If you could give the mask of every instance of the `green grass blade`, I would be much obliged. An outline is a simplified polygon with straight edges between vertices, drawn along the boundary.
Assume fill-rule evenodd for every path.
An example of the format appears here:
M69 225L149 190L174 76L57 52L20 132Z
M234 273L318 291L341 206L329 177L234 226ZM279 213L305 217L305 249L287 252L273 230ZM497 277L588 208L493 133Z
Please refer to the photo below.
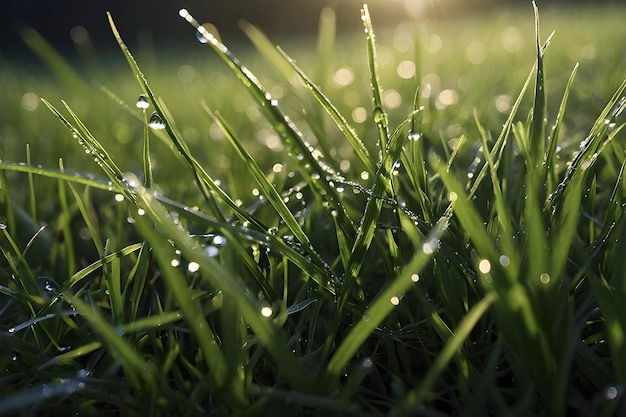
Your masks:
M126 302L128 305L129 319L132 323L136 320L140 310L141 296L146 286L150 258L149 249L144 243L139 251L136 262L128 277L123 292L127 297Z
M106 191L120 191L115 185L108 181L96 178L92 175L69 171L70 170L57 170L50 168L46 168L40 165L30 165L23 163L19 163L7 161L0 161L0 169L9 171L30 173L51 178L57 179L62 183L68 182L85 185L89 187Z
M143 243L135 243L137 244L132 244L118 251L107 254L101 259L85 267L71 276L69 280L63 285L61 292L68 290L66 289L74 288L77 284L85 279L93 272L99 269L105 264L114 260L128 255L139 250L143 247Z
M325 386L334 386L339 375L361 346L371 334L399 303L402 295L415 283L412 279L413 275L420 272L430 259L433 251L419 250L401 273L390 282L370 304L362 317L338 347L328 363L323 381ZM438 223L428 237L427 241L438 241L447 226L447 218L443 217Z
M453 201L451 207L463 228L464 232L469 236L481 257L489 261L492 265L496 263L500 255L499 251L491 237L483 225L483 220L478 212L476 207L472 204L472 200L463 187L452 175L438 158L433 157L430 162L434 169L440 176L449 193L454 193ZM512 283L513 278L507 274L508 280Z
M615 122L616 117L623 111L626 106L626 100L623 99L623 95L626 88L626 78L618 88L601 113L595 122L590 132L580 145L580 150L575 154L566 171L564 177L557 186L555 191L549 195L544 206L545 211L562 205L562 196L572 180L577 175L582 175L591 165L597 158L597 153L603 142L604 138L609 130L611 124Z
M70 277L74 274L75 270L76 260L74 240L71 230L71 224L72 214L69 207L66 186L64 182L59 178L57 182L58 192L58 197L61 209L60 218L61 226L64 242L64 253L67 264L67 276ZM59 169L62 173L64 169L63 162L60 158L59 163Z
M84 149L86 153L93 155L99 165L112 183L116 183L122 192L125 192L125 197L132 201L134 197L132 193L128 192L128 188L125 184L125 179L120 169L112 161L108 153L91 134L80 120L64 102L66 108L80 127L78 128L73 125L53 106L48 101L41 99L44 103L70 131Z
M88 87L84 81L64 57L33 28L29 26L24 26L21 32L20 36L28 46L55 74L68 90L73 90L78 89L83 91L87 91Z
M376 67L377 63L376 50L373 29L368 7L364 3L361 13L361 19L363 23L366 35L367 44L368 62L372 91L372 95L374 107L373 116L378 131L379 145L382 157L384 160L388 145L389 137L387 116L382 99L382 92Z
M352 287L356 282L377 229L377 224L384 202L388 199L395 201L395 193L393 193L392 176L393 166L399 158L403 143L406 138L411 119L407 119L397 130L389 143L389 148L385 154L375 178L375 182L368 200L358 229L357 234L346 269L341 300L339 304L339 315L343 314L343 308L351 295Z
M145 110L144 111L144 124L143 147L143 162L144 184L145 188L152 188L153 181L152 166L150 151L149 119Z
M534 75L535 66L533 66L513 105L498 137L492 148L492 153L499 155L495 160L497 165L501 159L501 156L505 148L512 128L520 106L532 79L533 73ZM470 191L470 196L473 196L487 174L489 168L487 163L485 162L477 175L474 176Z
M543 54L545 49L542 45L540 40L539 23L539 17L538 8L533 0L533 5L535 16L536 47L537 49L536 76L535 95L533 105L532 122L529 133L529 147L531 159L528 162L529 170L538 169L544 158L545 140L545 121L547 110L547 105L545 96Z
M445 368L452 359L462 348L466 340L477 323L486 313L497 297L495 293L490 292L467 313L455 331L453 336L448 339L443 349L427 372L419 386L407 394L400 404L392 411L392 415L404 416L405 415L411 415L415 406L419 405L431 395L434 384Z
M424 113L424 107L419 105L419 98L420 90L416 89L413 105L413 114L407 149L403 149L401 156L402 164L406 170L416 195L417 202L421 210L421 213L427 223L433 220L431 199L432 200L428 183L428 175L426 167L424 152L424 138L422 132L422 117ZM463 136L457 143L456 152L460 148L463 142ZM448 159L450 166L454 158L454 156Z
M354 225L347 214L336 189L332 184L332 179L338 175L323 159L323 155L307 142L294 123L289 120L280 109L276 100L263 88L254 74L247 68L231 53L229 49L201 26L189 13L186 9L182 9L179 14L199 32L220 57L237 76L264 113L267 120L273 127L280 137L289 153L296 158L305 178L320 199L325 202L325 206L329 213L337 213L334 217L336 223L346 237L350 240L355 235Z
M514 231L512 225L512 220L510 214L511 210L507 205L501 186L501 182L498 173L496 162L493 158L498 156L489 148L487 134L484 128L479 122L477 113L475 112L475 119L480 134L483 152L484 157L489 170L493 192L493 199L495 203L497 215L497 219L502 231L499 233L504 251L509 258L511 269L517 270L519 263L518 254L516 250L516 246L513 241Z
M31 217L36 224L37 220L37 202L33 175L30 173L28 174L29 196L29 205L30 213ZM27 164L31 165L31 151L30 146L28 143L26 146L26 154Z
M152 194L153 198L180 214L182 217L208 228L216 229L265 246L279 254L285 256L299 268L310 276L320 285L322 289L330 294L336 294L335 283L337 278L332 270L325 264L314 263L279 239L270 234L265 230L261 231L239 226L235 226L210 217L185 205L158 194ZM122 192L123 188L119 184L109 181L100 180L91 176L77 173L73 173L45 168L40 166L30 166L20 163L0 162L0 169L4 169L19 172L30 172L34 174L57 179L62 182L72 182L85 185L92 188L115 192ZM97 269L103 264L96 262L85 269L74 274L70 280L72 284L81 280L87 275ZM140 248L141 244L128 246L134 251ZM271 298L272 292L268 287L265 292ZM262 278L258 277L261 284Z
M117 324L124 322L124 307L123 303L121 279L120 266L120 258L115 258L108 262L103 264L103 276L106 282L108 298L113 316L113 322ZM103 256L107 255L109 251L108 247L109 241L107 240L104 250Z
M89 201L88 188L85 189L85 194L82 199L73 185L69 182L65 183L61 180L58 186L62 187L66 183L72 194L83 219L90 233L91 239L93 242L100 257L104 256L104 248L101 242L100 234L91 218L89 211L94 212L88 209L84 201Z
M152 226L148 224L142 219L137 222L139 229L151 245L153 254L158 263L161 274L182 315L188 324L200 351L204 362L210 373L209 379L214 390L222 390L228 383L229 376L225 365L224 354L218 343L217 338L204 316L200 301L194 297L185 277L171 263L171 249L161 244ZM156 218L154 223L163 226L164 220ZM234 407L240 399L235 399Z
M101 340L108 348L112 358L121 362L125 375L133 386L140 391L144 391L150 395L156 395L159 380L154 368L139 355L131 345L120 336L115 328L103 317L101 313L92 306L74 296L70 296L66 294L70 302L87 322Z
M372 175L376 172L376 166L369 153L353 126L349 124L345 118L326 96L323 93L319 87L297 66L296 62L281 49L279 47L278 50L300 77L306 86L311 92L319 103L335 123L354 149L356 154L365 166L368 172Z
M558 112L556 120L549 137L549 146L545 156L544 164L548 177L548 184L547 192L552 194L558 182L557 171L555 164L556 153L558 140L565 113L567 107L567 103L574 79L580 65L576 64L571 74L565 89Z
M157 99L133 56L121 37L113 21L111 14L107 13L108 20L114 36L132 71L149 101L154 106L156 114L155 117L162 123L162 127L167 133L179 154L183 157L186 163L192 171L199 186L200 190L203 194L205 199L210 205L214 215L220 217L223 221L223 216L220 209L214 199L201 184L205 185L212 191L220 196L221 200L233 208L237 206L221 189L202 167L192 155L187 145L179 136L173 128L173 124L169 116L161 102Z
M250 326L264 346L270 353L276 362L280 372L294 388L305 391L317 390L317 386L304 368L287 346L284 335L274 323L261 315L261 301L253 300L248 293L237 281L232 278L232 274L216 261L209 257L200 249L189 235L173 222L170 216L160 204L142 187L138 186L135 191L140 201L139 207L144 209L147 216L151 218L176 245L188 259L193 259L206 273L205 277L216 287L235 300L243 318ZM155 243L159 241L152 228L142 218L137 220L142 233L151 241ZM170 261L164 255L156 257L162 268L171 268ZM188 289L182 287L180 281L172 280L169 285L178 286L182 297ZM153 246L153 249L160 253L161 249Z
M244 163L250 173L260 188L263 194L268 200L293 234L296 239L302 244L305 251L317 260L318 264L325 265L319 256L305 232L302 229L298 221L293 215L274 186L269 181L252 156L246 150L230 126L220 113L214 113L204 104L204 108L211 118L221 129Z

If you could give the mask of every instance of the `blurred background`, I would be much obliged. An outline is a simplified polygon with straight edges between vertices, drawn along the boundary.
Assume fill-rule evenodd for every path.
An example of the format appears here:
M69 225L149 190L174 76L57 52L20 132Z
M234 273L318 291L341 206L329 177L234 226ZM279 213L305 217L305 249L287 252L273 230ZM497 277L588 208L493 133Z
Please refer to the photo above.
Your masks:
M180 8L187 8L199 21L213 23L230 41L242 35L237 23L242 19L253 23L274 39L313 35L317 30L317 17L324 7L331 7L336 11L339 33L360 29L359 10L365 0L189 0L185 1L165 0L137 1L119 0L4 0L0 4L0 51L10 51L14 53L23 49L19 34L25 25L30 25L55 47L61 49L83 42L88 37L90 42L99 47L115 46L105 15L106 11L110 11L129 46L143 42L169 43L188 42L190 29L177 13ZM395 25L408 18L443 19L470 16L492 11L499 8L520 8L523 13L530 9L531 0L371 0L367 2L376 25ZM540 9L557 5L565 9L576 4L594 5L612 3L624 3L624 0L536 0Z
M39 99L43 97L58 107L64 99L88 125L94 135L118 151L114 156L125 170L140 169L144 123L134 104L141 91L111 33L105 12L110 11L119 30L157 95L167 103L179 130L198 158L229 184L242 184L242 180L227 178L244 169L217 126L210 122L199 101L219 110L246 141L247 148L269 170L276 161L287 161L284 146L232 71L210 49L196 40L195 30L178 15L181 8L186 8L201 23L216 26L225 44L252 71L314 146L319 136L328 142L327 149L336 148L337 167L350 179L360 172L348 143L329 119L310 119L315 102L297 79L269 61L254 47L240 23L249 21L267 35L270 43L280 45L321 88L373 151L378 139L373 128L371 90L364 35L359 13L364 0L1 0L0 11L0 160L31 161L54 167L62 157L66 167L102 175L97 167ZM384 90L383 98L391 126L397 126L412 109L418 85L421 104L425 106L423 130L434 144L447 143L451 150L458 139L466 136L473 142L478 136L474 112L488 131L498 132L536 59L535 28L531 0L367 0L376 34L379 74ZM576 149L602 108L624 78L626 65L626 0L538 0L543 42L555 30L545 62L549 117L553 120L572 69L580 64L561 134L563 149ZM335 12L337 36L320 50L317 36L321 11L329 7ZM165 188L179 189L181 180L170 165L155 163L155 180ZM169 141L153 146L154 161L170 161ZM467 147L467 153L456 156L471 165L477 147ZM244 200L253 196L243 186L238 195ZM524 101L519 118L525 118L529 103ZM31 145L32 154L27 156L26 144Z

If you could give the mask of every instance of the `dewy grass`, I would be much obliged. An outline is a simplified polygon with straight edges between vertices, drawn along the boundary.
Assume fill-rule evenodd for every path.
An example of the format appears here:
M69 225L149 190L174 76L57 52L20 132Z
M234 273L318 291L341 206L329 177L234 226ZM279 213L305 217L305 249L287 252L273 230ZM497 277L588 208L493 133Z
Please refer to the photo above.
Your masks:
M0 275L0 414L31 415L356 415L617 415L626 413L626 370L624 257L624 121L626 80L619 86L586 134L572 131L566 121L584 65L575 66L561 96L554 121L549 112L553 89L548 87L551 47L540 37L538 12L535 6L535 63L520 90L510 94L509 114L494 140L481 116L488 100L476 103L473 124L452 144L431 124L448 116L452 125L458 115L427 100L434 84L414 85L406 115L388 109L371 18L366 5L361 12L365 33L364 73L371 107L370 133L356 127L329 81L336 23L331 10L323 12L313 77L283 49L273 47L261 31L246 23L242 28L276 74L286 79L280 99L217 38L200 26L186 9L180 12L223 62L257 106L261 120L233 123L239 116L201 100L195 123L222 137L244 170L224 177L203 160L209 141L199 151L155 90L109 16L112 31L137 82L137 106L127 104L106 86L99 89L141 128L141 149L130 161L118 156L104 135L68 100L61 107L42 101L102 171L104 178L65 169L65 157L56 170L32 164L37 148L28 147L25 164L0 161L1 250ZM26 32L26 41L69 85L76 81L81 95L88 84L34 32ZM258 156L244 131L272 129L289 159L267 160ZM193 179L193 187L167 188L173 176ZM257 201L244 199L238 192L251 186ZM19 173L27 173L27 188L19 189ZM578 147L567 135L585 138ZM25 210L13 202L18 197L27 202ZM347 154L355 156L348 167L342 166ZM129 162L143 178L126 171Z

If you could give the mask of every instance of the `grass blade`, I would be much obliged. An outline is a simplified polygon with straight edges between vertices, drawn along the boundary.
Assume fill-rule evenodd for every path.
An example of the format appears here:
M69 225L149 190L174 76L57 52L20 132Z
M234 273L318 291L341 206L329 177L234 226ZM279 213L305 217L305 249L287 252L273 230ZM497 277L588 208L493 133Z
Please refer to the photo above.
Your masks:
M332 119L354 149L356 154L363 163L369 173L373 175L376 171L376 167L375 163L370 156L368 151L353 126L349 124L345 118L323 93L319 87L297 66L296 62L281 49L277 48L283 57L292 67L323 108Z
M364 3L361 13L361 19L363 23L366 35L367 45L368 61L372 91L372 96L374 104L373 118L378 130L379 144L382 159L384 159L387 150L389 138L387 115L382 100L382 92L376 67L377 63L375 42L373 29L368 7Z
M546 168L548 176L548 185L547 192L552 194L558 182L555 161L557 144L567 105L567 101L572 87L575 76L580 65L576 64L570 76L563 95L556 120L549 137L549 146L545 156L544 165Z
M497 297L495 293L490 292L468 312L454 333L452 337L448 339L441 353L439 354L423 379L420 386L409 392L399 405L392 411L392 415L396 416L412 415L414 407L420 404L429 398L436 380L451 360L461 349L466 340L477 323L485 314Z
M401 296L414 284L412 276L420 271L431 258L432 252L420 250L397 277L373 300L361 318L338 347L328 363L323 381L325 386L334 386L339 375L363 343L397 305ZM439 239L447 226L447 220L444 216L439 222L427 239L427 241L434 241Z
M544 73L543 56L545 49L542 45L540 40L539 23L539 12L536 4L533 0L533 7L535 15L536 49L537 48L536 76L535 95L533 104L532 123L529 130L529 147L531 159L527 161L529 165L529 170L533 170L539 167L544 158L545 142L545 121L547 109L546 96L545 98Z
M221 114L212 112L205 103L203 107L212 120L220 127L227 138L245 164L248 170L257 183L263 193L298 241L302 244L305 251L315 259L319 266L325 266L324 262L314 248L308 237L302 229L298 221L293 215L274 186L269 181L252 156L245 149L236 135Z
M355 233L355 229L341 202L338 191L331 185L333 178L337 176L327 163L322 160L323 156L308 143L304 139L302 134L297 128L281 111L276 100L264 89L251 71L240 63L238 59L231 53L229 49L206 30L192 17L185 8L178 13L199 32L220 57L237 76L263 111L266 117L283 141L288 152L296 158L305 178L320 199L325 202L325 206L329 213L334 211L337 215L332 217L350 242Z
M281 373L294 388L305 391L316 390L317 385L312 380L308 373L289 349L279 328L266 318L261 315L261 302L250 298L246 290L232 278L232 274L198 248L195 242L173 222L169 215L157 201L141 187L136 187L135 191L140 199L139 207L143 208L148 216L157 224L185 255L189 259L195 260L203 270L207 272L206 278L215 286L234 299L241 313L243 319L247 322L277 363ZM138 223L143 234L151 241L157 242L155 232L141 219ZM184 302L183 296L187 289L182 287L180 282L172 279L169 284L177 287L181 297L180 302ZM158 258L162 268L171 268L169 261L163 255Z

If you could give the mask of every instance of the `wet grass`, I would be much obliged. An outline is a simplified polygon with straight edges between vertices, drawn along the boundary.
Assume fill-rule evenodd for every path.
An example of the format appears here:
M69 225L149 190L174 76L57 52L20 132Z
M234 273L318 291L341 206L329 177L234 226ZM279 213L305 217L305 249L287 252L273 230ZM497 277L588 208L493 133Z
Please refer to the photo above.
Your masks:
M172 54L161 67L159 54L135 59L109 16L125 71L117 64L104 68L86 54L86 72L78 72L31 30L23 38L57 78L43 82L10 66L2 69L7 114L2 115L0 313L0 414L251 415L613 415L626 412L622 395L626 378L623 299L624 203L624 60L612 40L621 25L610 25L611 10L577 16L581 25L550 37L540 33L539 16L493 18L486 29L482 21L419 21L381 32L376 40L367 8L362 11L365 33L336 41L333 12L321 14L319 38L307 48L287 44L277 49L255 26L241 25L257 52L245 52L241 61L215 35L205 31L187 11L180 14L203 36L212 59ZM547 12L540 27L571 25L573 17Z

